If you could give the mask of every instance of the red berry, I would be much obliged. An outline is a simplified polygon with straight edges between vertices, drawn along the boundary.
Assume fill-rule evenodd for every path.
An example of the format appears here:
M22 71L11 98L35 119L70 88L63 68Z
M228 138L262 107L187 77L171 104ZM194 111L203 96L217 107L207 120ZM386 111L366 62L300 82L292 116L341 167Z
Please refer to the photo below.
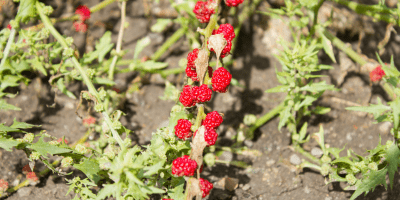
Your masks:
M88 117L84 119L83 120L83 124L88 125L94 124L96 122L96 118L95 118L91 116Z
M73 23L74 29L75 27L76 32L80 32L85 33L87 31L88 27L88 25L86 23L82 22L77 22L77 21Z
M218 135L215 130L215 129L206 128L204 136L204 138L208 145L206 146L211 146L215 144L218 137ZM194 138L196 136L197 130L196 131L194 134Z
M204 1L198 1L195 6L193 10L193 11L196 15L196 18L202 23L208 23L210 19L211 15L215 13L215 9L213 7L213 1L208 1L202 2Z
M185 85L183 89L183 90L180 95L179 100L185 107L191 107L195 105L196 104L195 100L192 96L191 87L190 85Z
M200 188L202 192L202 198L204 198L208 195L209 195L211 189L213 188L213 184L206 180L202 178L199 179Z
M218 34L223 34L224 37L227 42L226 46L225 47L222 51L221 54L221 58L224 58L225 56L230 54L231 47L232 45L232 41L235 37L234 28L228 23L226 24L221 24L219 28L217 30L213 30L213 35ZM216 52L211 48L210 50L214 52Z
M187 65L187 66L193 68L193 69L197 68L195 66L195 60L197 59L198 55L199 49L195 48L192 52L188 53L187 60L188 60Z
M189 120L185 119L179 119L177 123L177 124L174 129L175 129L175 135L179 138L183 140L185 140L191 137L193 133L192 134L191 128L192 124Z
M39 180L35 173L36 172L29 172L26 176L27 179L31 181L36 182Z
M213 111L213 112L208 113L202 123L205 127L211 129L215 129L223 122L223 118L222 117L217 111Z
M80 5L76 8L75 14L81 15L80 16L80 20L83 22L90 18L90 14L91 14L90 10L87 6L83 5L84 6Z
M59 143L63 142L62 141L62 138L60 138L56 141ZM65 144L68 144L68 142L65 138L64 140Z
M167 199L163 198L162 200L174 200L172 199Z
M378 66L373 70L370 73L370 80L373 82L379 81L381 80L384 75L385 77L385 72L383 71L381 66L380 65Z
M197 76L196 69L194 69L189 66L187 66L185 71L186 71L187 76L193 80L191 81L199 81L198 77Z
M225 0L225 4L230 7L236 7L240 4L243 3L244 0Z
M12 28L10 24L8 24L7 27L10 31Z
M213 72L213 75L211 80L212 84L212 90L217 92L224 93L226 92L228 87L230 84L232 77L232 76L225 68L221 67L219 68Z
M172 174L179 176L193 176L197 168L197 164L195 160L190 159L188 155L184 155L184 156L176 158L173 162L172 165Z
M0 192L5 192L8 188L8 182L2 179L0 179Z
M203 103L211 100L212 93L211 88L210 90L206 84L204 84L199 87L196 86L192 88L192 94L193 96L196 100L196 102L201 103Z

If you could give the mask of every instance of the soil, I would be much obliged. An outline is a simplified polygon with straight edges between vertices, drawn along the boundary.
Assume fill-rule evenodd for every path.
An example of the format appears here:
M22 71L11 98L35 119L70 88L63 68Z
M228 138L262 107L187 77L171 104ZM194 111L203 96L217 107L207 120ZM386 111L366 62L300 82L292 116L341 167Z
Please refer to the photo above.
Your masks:
M325 184L326 179L317 172L309 169L298 171L293 164L293 160L306 159L292 149L288 130L283 128L280 133L277 128L279 119L274 118L257 130L254 139L245 143L249 148L260 151L262 156L240 156L228 154L226 159L246 161L252 167L245 169L225 164L217 164L210 168L205 168L202 176L216 185L207 199L221 199L244 200L248 199L279 200L299 199L316 200L336 200L349 199L353 192L345 190L346 185L337 183ZM288 30L280 20L268 19L257 13L244 24L239 35L233 66L228 67L232 74L244 87L231 86L227 94L214 94L208 106L213 110L224 113L224 121L219 130L219 146L229 146L233 144L231 139L246 114L254 114L259 117L271 110L283 100L284 94L270 94L263 91L278 85L274 68L280 68L280 64L273 55L279 47L276 41L280 37L289 38ZM317 132L321 124L325 131L325 141L332 147L345 147L365 156L366 149L372 149L378 144L380 136L384 144L391 136L387 130L387 124L373 124L373 119L370 115L344 110L349 102L365 105L376 102L378 97L387 102L387 97L380 87L369 83L368 76L354 72L348 72L341 84L337 81L343 74L343 66L347 58L338 59L341 55L335 50L338 63L331 63L325 54L320 54L321 61L336 68L325 73L329 76L323 80L336 86L340 91L326 93L317 104L331 107L332 111L324 116L315 116L308 119L310 124L309 133ZM31 83L27 86L22 85L14 90L20 94L7 102L22 108L22 111L9 111L0 113L0 122L10 126L13 119L43 126L32 130L35 134L43 130L56 137L65 136L67 140L74 142L84 135L86 128L75 112L78 102L54 91L48 84L48 78L33 74ZM133 141L141 145L146 144L150 141L152 132L166 125L173 102L159 99L163 94L165 81L158 74L146 76L138 92L127 95L123 110L126 114L121 121L129 129L134 130ZM128 1L127 12L127 22L131 25L126 29L123 45L123 50L130 50L124 58L131 59L137 40L145 36L152 38L151 44L139 56L150 56L178 27L171 27L166 33L153 33L149 30L156 18L162 16L173 17L174 13L166 1L151 5L148 0ZM102 36L105 31L113 31L113 42L116 42L120 22L118 5L114 3L91 16L88 33L76 33L72 27L72 22L63 22L56 25L62 34L74 37L76 47L81 53L93 49L96 40ZM52 174L41 178L38 185L23 188L5 199L9 200L20 199L42 200L49 199L73 199L73 193L66 195L68 187L64 179L83 174L75 173L71 176L61 177ZM23 151L8 152L0 149L0 178L14 185L26 178L22 173L22 167L29 163ZM387 191L381 185L367 195L358 197L357 200L381 200L398 199L400 195L400 176L396 173L393 189ZM182 38L164 54L161 60L169 63L169 68L177 68L179 59L185 57L190 49L186 40ZM383 37L382 31L376 31L376 37L365 37L361 43L361 50L371 58L375 58L374 54L377 44ZM54 17L59 17L63 14L71 14L79 3L74 1L48 1L55 9ZM116 76L117 88L125 92L138 74L134 72ZM239 187L232 191L226 190L216 183L226 177L239 179ZM384 62L389 62L391 54L399 51L398 36L393 36L388 45L389 51L383 55ZM357 48L359 35L351 36L349 31L340 34L341 39ZM184 75L172 75L166 78L176 85L182 85ZM68 88L77 96L84 86L76 82ZM5 28L15 11L8 11L0 21ZM368 21L377 30L385 30L385 24ZM312 140L303 147L309 151L319 145ZM87 107L79 109L80 116L88 116ZM89 7L97 4L99 0L85 1ZM36 170L44 169L43 165L38 164ZM14 137L22 137L19 133ZM55 103L55 107L48 106ZM281 1L269 1L276 3Z

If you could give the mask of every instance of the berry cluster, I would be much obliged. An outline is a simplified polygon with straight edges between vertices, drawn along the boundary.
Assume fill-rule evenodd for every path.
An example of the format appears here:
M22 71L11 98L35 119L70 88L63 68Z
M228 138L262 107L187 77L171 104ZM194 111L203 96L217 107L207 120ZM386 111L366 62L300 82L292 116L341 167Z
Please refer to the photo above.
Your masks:
M4 193L8 188L8 184L9 186L8 182L2 179L0 179L0 195L3 191Z
M381 66L380 65L378 66L373 70L370 73L370 79L372 82L376 82L381 80L383 76L385 76L386 75Z
M234 29L231 24L227 23L228 24L221 24L220 26L217 30L213 30L213 35L218 34L223 34L223 36L227 42L226 46L224 48L221 53L221 58L224 58L225 56L230 54L230 52L232 45L232 41L235 37ZM209 49L214 52L215 52L213 48Z
M84 22L90 18L90 14L91 14L90 10L87 6L83 5L83 6L81 5L76 8L75 14L79 15L79 21L75 21L73 24L74 27L77 32L83 32L83 33L87 31L88 27L88 25Z
M214 145L218 137L218 135L216 132L216 130L223 121L222 116L216 111L214 111L210 113L206 115L206 116L202 123L206 128L204 138L208 145L209 146L210 146ZM196 134L197 130L194 134L195 136Z
M26 176L27 179L32 182L37 182L39 179L36 174L35 172L28 172Z
M192 135L192 133L191 128L192 124L189 120L185 119L179 119L176 126L174 127L175 131L175 135L179 138L183 140L185 140L191 137Z
M206 180L202 178L200 178L199 181L200 184L200 188L202 192L202 198L204 198L208 195L210 191L213 187L213 184Z
M211 15L215 13L215 5L214 1L210 0L208 1L198 1L195 6L193 10L193 11L196 15L196 18L202 23L208 23L210 19Z
M227 90L232 78L232 76L225 68L221 67L214 71L211 81L212 85L212 90L216 92L223 93L225 93Z
M195 48L193 51L188 54L187 59L188 61L187 66L185 71L188 77L192 79L192 81L199 81L196 70L195 61L196 60L198 55L199 49ZM212 67L208 66L208 72L210 79L212 76L213 71Z
M190 159L188 155L184 155L184 156L176 158L172 163L172 174L176 175L177 176L193 176L197 168L197 164L195 160Z
M244 0L225 0L225 4L230 7L236 7L242 3L243 3Z
M185 85L180 95L179 100L185 107L191 107L195 105L197 103L203 103L209 101L210 101L212 93L211 88L210 90L206 84L204 84L200 86L195 86Z

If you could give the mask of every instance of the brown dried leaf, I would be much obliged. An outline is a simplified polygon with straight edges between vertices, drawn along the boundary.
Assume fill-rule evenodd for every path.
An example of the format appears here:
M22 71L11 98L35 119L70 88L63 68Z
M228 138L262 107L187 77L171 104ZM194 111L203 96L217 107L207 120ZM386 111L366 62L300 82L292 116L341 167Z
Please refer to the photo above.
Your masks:
M207 143L204 138L205 132L206 130L204 126L200 126L202 127L199 127L195 136L191 144L192 149L190 157L191 159L196 161L199 170L200 166L201 167L203 160L203 153L204 149L207 145Z
M203 84L204 77L207 69L208 67L208 53L206 50L202 49L200 49L198 53L197 59L195 60L196 72L198 77L200 81L200 85Z
M212 48L215 52L217 56L217 69L218 67L218 61L223 50L227 44L227 42L223 36L223 34L214 34L216 35L211 35L208 40L208 47L211 51Z

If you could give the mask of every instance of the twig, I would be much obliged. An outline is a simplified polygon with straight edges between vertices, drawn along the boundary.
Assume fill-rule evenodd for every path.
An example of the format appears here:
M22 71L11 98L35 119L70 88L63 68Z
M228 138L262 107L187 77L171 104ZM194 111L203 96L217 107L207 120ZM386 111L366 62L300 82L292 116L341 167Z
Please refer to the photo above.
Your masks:
M3 56L4 56L2 60L1 59L0 69L3 69L3 67L6 61L12 45L14 41L16 33L16 30L13 28L12 27L10 34L7 44L3 52ZM0 73L0 79L2 75Z
M159 60L162 55L177 41L186 33L187 29L187 27L182 27L176 31L171 37L167 39L165 43L155 52L151 58L151 59L155 61Z

